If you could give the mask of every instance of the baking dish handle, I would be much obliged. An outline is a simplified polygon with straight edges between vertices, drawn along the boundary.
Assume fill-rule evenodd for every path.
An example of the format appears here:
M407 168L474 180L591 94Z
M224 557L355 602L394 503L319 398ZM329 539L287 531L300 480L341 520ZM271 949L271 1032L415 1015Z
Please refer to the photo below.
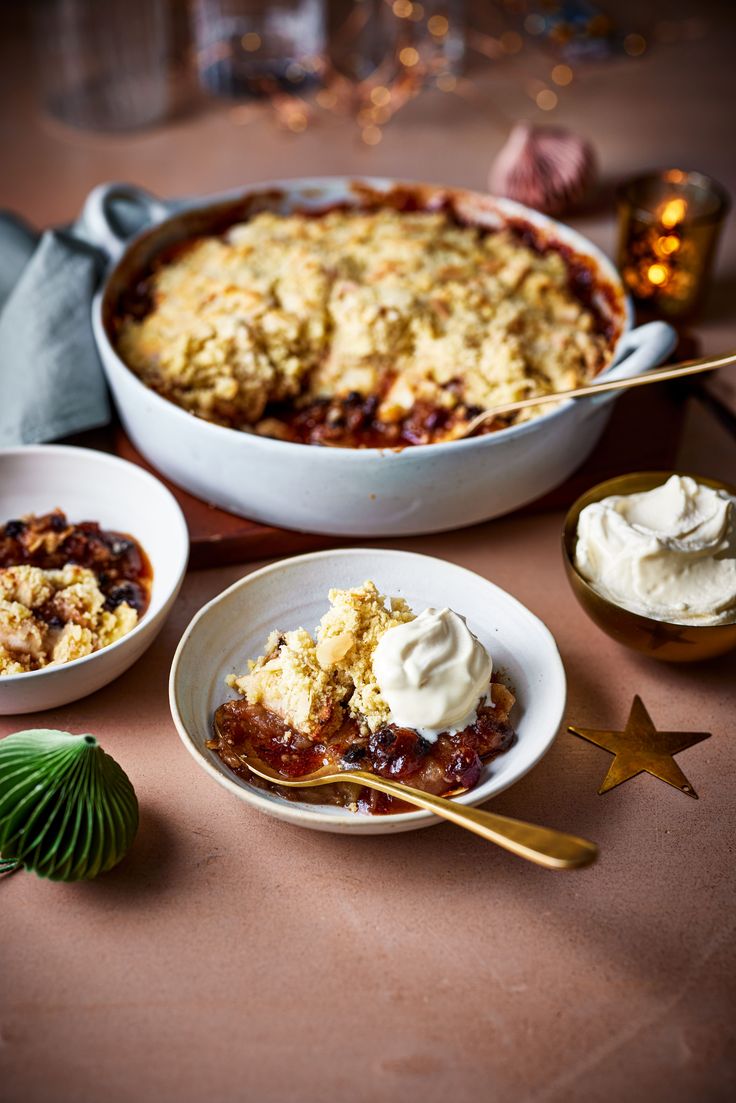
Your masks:
M676 346L678 338L675 329L665 322L653 321L632 329L623 336L613 365L598 377L600 381L631 378L645 373L661 364Z
M110 262L114 263L121 256L131 237L145 226L162 221L172 213L171 209L162 201L138 186L121 183L100 184L92 190L85 201L80 220L83 232L90 242L105 252ZM115 204L120 200L133 217L123 218L121 211L115 212Z

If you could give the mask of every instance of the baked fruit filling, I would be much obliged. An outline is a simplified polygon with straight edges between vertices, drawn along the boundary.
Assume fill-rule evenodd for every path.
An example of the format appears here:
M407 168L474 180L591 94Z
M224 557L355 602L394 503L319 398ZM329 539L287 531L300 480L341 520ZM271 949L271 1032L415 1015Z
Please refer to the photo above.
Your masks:
M71 523L59 509L41 516L31 515L0 525L0 675L24 673L81 658L118 640L135 626L149 605L151 570L144 552L134 539L124 534L102 530L96 522Z
M357 589L329 591L330 606L313 636L304 629L270 635L263 655L249 664L248 672L226 679L240 697L225 702L215 711L214 736L208 744L229 768L252 784L300 801L338 804L363 813L383 813L407 810L407 804L352 782L295 791L259 779L249 771L243 759L253 758L289 780L328 766L341 771L360 769L442 796L477 785L484 761L507 750L516 738L509 717L516 698L492 673L490 658L459 616L448 610L428 610L416 617L403 598L386 599L370 580ZM406 722L412 714L419 718L415 727Z
M478 412L502 403L575 387L593 377L606 363L611 347L610 325L595 306L594 272L566 249L541 239L530 227L490 230L460 222L449 210L337 209L320 215L261 213L223 233L187 241L162 254L134 293L120 306L116 337L117 351L144 383L193 414L230 427L290 441L338 447L404 446L453 439ZM486 432L537 414L533 408L486 426Z

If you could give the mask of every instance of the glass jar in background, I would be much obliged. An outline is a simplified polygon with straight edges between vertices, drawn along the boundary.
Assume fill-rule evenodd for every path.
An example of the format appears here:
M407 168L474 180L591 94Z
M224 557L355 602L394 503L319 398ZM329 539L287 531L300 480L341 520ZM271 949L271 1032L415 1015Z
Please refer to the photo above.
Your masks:
M421 36L427 52L427 62L430 69L436 72L456 76L462 72L466 49L466 19L465 0L423 0L418 6L423 9L424 17L423 25L427 27Z
M325 0L223 0L193 0L194 38L197 69L200 85L211 94L233 98L271 94L277 88L297 89L315 83L321 73L326 49Z
M55 117L75 127L104 131L122 131L151 125L165 118L171 107L169 74L170 24L169 0L39 0L34 6L34 27L41 92L46 109Z

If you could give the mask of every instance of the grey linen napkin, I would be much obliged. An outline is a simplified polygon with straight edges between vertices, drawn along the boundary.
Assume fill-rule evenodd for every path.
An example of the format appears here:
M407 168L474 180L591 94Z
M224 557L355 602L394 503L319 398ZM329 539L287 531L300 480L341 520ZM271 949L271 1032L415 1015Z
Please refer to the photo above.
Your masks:
M99 251L67 230L49 230L38 236L12 215L0 214L0 446L5 447L47 441L107 423L111 417L105 382L93 340L90 317L91 300L105 264Z
M0 219L0 286L7 296L0 303L0 447L47 441L108 423L110 414L105 382L94 344L90 318L90 303L102 270L102 258L95 249L63 230L46 231L30 248L24 265L17 234L7 228L13 223L4 216ZM12 235L14 248L6 249L6 242ZM17 277L13 284L13 268Z
M108 261L102 249L95 247L94 236L83 216L73 225L38 234L14 214L0 211L0 448L43 442L104 425L110 420L110 407L103 370L96 350L91 323L91 302ZM108 199L108 216L120 236L130 238L148 222L147 207L122 194ZM172 212L186 204L182 199L169 203Z

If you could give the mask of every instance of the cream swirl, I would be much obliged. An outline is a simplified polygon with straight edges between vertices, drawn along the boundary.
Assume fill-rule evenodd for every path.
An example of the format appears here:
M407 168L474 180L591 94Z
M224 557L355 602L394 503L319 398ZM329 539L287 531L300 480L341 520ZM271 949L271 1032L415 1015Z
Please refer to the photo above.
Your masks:
M411 621L388 629L379 640L373 656L373 671L381 693L389 707L393 724L417 729L427 740L434 741L439 732L464 727L473 720L479 700L487 690L492 670L492 659L478 639L471 633L462 617L447 607L441 610L428 608Z
M671 623L711 625L736 621L736 509L732 498L687 476L672 475L663 485L647 492L605 498L582 509L578 523L575 566L601 595L632 611Z

